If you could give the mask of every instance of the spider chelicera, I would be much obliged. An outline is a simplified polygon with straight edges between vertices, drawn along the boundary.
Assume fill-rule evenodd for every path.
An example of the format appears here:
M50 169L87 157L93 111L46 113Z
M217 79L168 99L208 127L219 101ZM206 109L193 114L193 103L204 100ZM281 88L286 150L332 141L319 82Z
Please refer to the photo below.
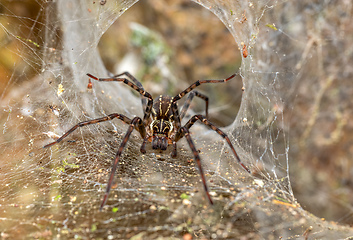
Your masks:
M166 95L162 95L155 99L153 99L150 93L146 92L140 82L127 71L109 78L98 78L88 73L89 78L97 81L108 82L116 81L125 83L141 95L144 110L144 118L136 117L130 119L122 114L116 113L110 114L104 117L78 123L69 130L63 135L55 141L44 146L44 148L49 147L60 142L75 130L80 127L101 122L108 121L117 118L130 125L120 145L113 163L104 197L100 207L101 210L107 201L108 197L119 160L129 138L134 129L139 132L143 140L140 150L142 154L146 153L146 145L147 141L151 142L153 149L162 151L166 150L169 144L173 145L171 156L174 158L177 156L177 143L181 138L185 137L191 149L200 173L205 192L210 203L213 204L213 201L210 195L204 174L199 154L191 137L189 130L193 125L198 120L216 132L227 141L229 146L238 162L250 174L250 170L242 163L229 138L225 133L208 120L208 97L196 91L191 91L195 88L204 83L220 83L229 81L236 76L236 73L225 79L219 80L199 80L194 83L174 97ZM182 127L181 121L190 105L190 101L196 96L204 100L206 104L206 116L200 115L195 115L189 119L187 123ZM180 113L178 111L177 101L189 93L189 95ZM93 87L90 79L89 81L89 88Z

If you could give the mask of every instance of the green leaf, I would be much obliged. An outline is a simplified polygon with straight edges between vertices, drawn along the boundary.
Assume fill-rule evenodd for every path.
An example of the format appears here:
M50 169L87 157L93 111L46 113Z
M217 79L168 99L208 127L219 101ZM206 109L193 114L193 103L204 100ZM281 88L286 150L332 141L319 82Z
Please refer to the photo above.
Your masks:
M97 230L97 225L96 224L92 224L91 227L91 232L93 232Z
M266 24L266 26L276 31L278 30L275 26L274 24Z
M61 199L62 196L61 195L57 195L54 199L54 201L56 201L60 199Z
M188 194L184 193L183 192L180 196L181 199L189 199L190 197Z

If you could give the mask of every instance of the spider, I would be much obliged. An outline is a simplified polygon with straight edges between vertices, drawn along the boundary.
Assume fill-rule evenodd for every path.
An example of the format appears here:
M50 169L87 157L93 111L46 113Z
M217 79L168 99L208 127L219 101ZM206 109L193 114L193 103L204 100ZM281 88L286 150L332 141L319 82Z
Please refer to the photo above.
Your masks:
M198 80L176 96L161 95L157 98L153 99L150 93L146 92L140 82L128 72L123 73L107 78L99 78L88 73L89 79L88 89L92 87L91 79L103 82L122 82L136 91L141 95L142 105L145 110L143 118L137 116L131 119L122 114L114 113L108 115L104 117L78 123L55 141L44 146L46 148L60 142L79 127L111 120L117 118L130 125L119 147L113 162L106 189L100 208L101 211L107 201L112 185L115 172L122 153L131 134L134 129L139 132L143 140L140 150L142 154L146 154L146 145L147 141L151 142L153 149L163 151L167 149L168 145L173 144L171 155L174 159L177 155L177 143L181 138L185 137L192 152L200 173L203 186L209 202L213 206L213 201L210 195L204 174L199 154L190 135L189 129L193 126L196 121L199 121L216 132L225 139L238 162L250 174L250 170L242 163L229 138L225 133L208 120L208 97L194 90L193 89L205 83L221 83L229 81L236 76L236 73L225 79L219 80ZM181 121L189 107L192 100L195 96L204 100L206 104L206 116L200 115L195 115L189 119L187 123L182 127ZM177 101L189 93L189 95L180 113L178 111Z

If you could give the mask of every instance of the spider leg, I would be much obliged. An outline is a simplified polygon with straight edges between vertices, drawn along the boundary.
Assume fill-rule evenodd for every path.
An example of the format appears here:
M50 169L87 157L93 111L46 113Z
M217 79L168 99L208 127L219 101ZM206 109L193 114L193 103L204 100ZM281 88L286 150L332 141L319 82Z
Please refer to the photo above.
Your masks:
M207 83L221 83L226 82L230 80L236 76L236 74L234 74L229 77L225 79L219 80L199 80L194 83L174 97L173 100L175 102L179 100L185 95L191 91L195 88L202 84Z
M95 119L88 121L81 122L77 124L74 126L58 139L55 141L44 146L43 148L46 148L51 146L55 144L60 142L70 134L78 128L81 127L88 125L95 124L100 122L109 121L115 118L117 118L128 124L130 124L132 120L122 114L114 113L107 116L100 118ZM146 134L145 132L140 132L141 135ZM142 131L140 129L139 127L139 131Z
M209 202L213 205L213 202L209 193L208 187L207 186L206 181L201 164L200 156L199 155L194 144L190 135L189 132L188 128L184 127L181 128L180 117L178 111L177 103L173 101L172 106L174 122L178 131L173 141L173 149L171 155L174 159L177 155L177 146L176 142L182 137L176 138L178 136L180 131L184 137L185 136L190 147L194 155L195 160L198 166L198 167L204 187L204 189L208 198Z
M173 104L172 102L172 107L174 123L175 127L176 130L180 130L181 126L180 118L178 110L178 107L176 102L174 102ZM173 149L171 155L172 158L176 158L177 154L177 146L176 141L174 136L173 145Z
M198 151L197 151L194 143L189 133L189 131L186 127L182 127L179 131L183 132L183 137L184 135L192 151L196 162L199 170L204 188L206 194L209 201L211 205L213 205L213 201L209 193L208 187L206 181L201 163L201 160Z
M112 78L117 78L122 76L125 75L131 79L138 87L144 90L144 89L140 81L137 80L133 75L126 71L127 72L125 72L112 76Z
M117 78L122 76L125 75L135 83L140 89L144 90L143 86L140 81L137 80L133 75L126 71L127 72L124 72L120 74L115 75L111 78ZM141 101L143 109L144 110L147 103L146 104L146 99L141 96Z
M247 172L251 173L249 169L243 164L233 146L229 138L223 131L218 128L205 117L201 115L195 115L186 123L184 127L188 129L190 129L197 120L198 120L215 131L222 137L226 140L233 153L236 158L238 162ZM175 140L176 141L177 141L184 136L185 132L184 132L180 130L176 133Z
M140 152L143 154L147 153L146 152L146 145L147 141L151 136L148 135L143 138L143 142L140 148Z
M176 158L177 156L177 146L176 141L173 141L173 149L171 155L172 158Z
M188 93L192 91L195 88L205 83L221 83L226 82L230 80L236 76L238 74L234 74L229 77L225 79L217 80L199 80L192 84L187 88L183 91L181 92L173 98L173 103L172 107L174 112L174 120L176 128L177 129L179 129L179 132L177 133L175 138L179 137L179 139L182 138L182 133L180 132L181 126L180 120L181 118L179 114L178 113L178 108L176 102L179 100ZM176 146L176 144L174 144L174 148L172 153L172 157L176 157L177 153ZM208 107L206 99L206 119L208 116ZM186 114L183 112L185 108L185 113L187 109L185 106L184 106L182 110L182 114ZM240 160L237 156L237 155L234 149L234 151L238 160L239 162ZM185 101L188 102L188 101L189 100ZM181 116L184 117L184 116L185 115ZM174 141L177 142L177 141L178 140ZM247 169L246 166L245 169ZM229 142L231 145L230 141Z
M185 115L185 114L188 109L193 98L196 96L206 101L206 117L208 117L208 97L196 91L191 91L187 99L182 108L181 113L180 115L179 115L177 103L175 101L172 105L173 112L174 122L176 126L176 129L180 129L181 127L181 123L180 119L182 119ZM171 155L172 158L176 158L177 156L177 146L176 141L173 141L173 149Z
M128 79L124 78L113 77L109 78L98 78L88 73L87 74L88 76L93 79L97 81L110 82L114 81L121 82L122 82L129 86L136 91L142 95L142 96L147 98L147 104L144 113L143 123L146 127L148 119L151 113L152 106L153 102L153 99L150 93L146 92L143 87L139 87L139 86L129 81Z
M184 104L180 113L180 119L183 119L188 109L193 98L196 96L204 100L205 100L206 106L206 118L208 118L208 97L206 95L202 94L197 91L191 91L187 99Z
M129 127L125 135L121 144L120 145L115 158L113 162L112 169L109 176L108 183L105 194L104 195L100 208L101 211L107 201L109 193L110 192L113 181L114 176L120 157L127 142L134 128L136 128L136 125L139 125L143 123L141 118L139 117L135 117L131 122Z

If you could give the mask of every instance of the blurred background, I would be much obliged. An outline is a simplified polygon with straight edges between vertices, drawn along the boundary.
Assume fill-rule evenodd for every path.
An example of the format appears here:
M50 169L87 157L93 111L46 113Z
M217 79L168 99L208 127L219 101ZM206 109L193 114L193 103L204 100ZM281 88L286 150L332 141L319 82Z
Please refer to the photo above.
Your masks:
M282 14L281 18L282 22L270 23L280 32L281 26L291 23L293 28L298 28L298 36L286 36L280 44L291 48L296 58L291 61L281 63L287 68L298 72L295 84L282 93L287 104L284 108L285 127L289 148L289 173L294 194L301 206L316 216L348 225L353 225L353 123L352 119L353 103L352 99L353 91L353 3L349 1L311 1L307 1L278 3L275 14ZM135 5L119 18L102 38L99 44L99 51L107 69L114 74L130 68L142 82L145 88L154 94L169 93L176 93L198 79L227 77L237 70L236 66L240 66L242 57L240 51L229 51L237 48L234 39L222 22L209 11L189 1L181 0L155 1L151 4L147 1L142 1ZM0 102L16 94L23 84L40 73L42 65L38 59L43 55L44 25L44 13L37 1L5 1L0 3ZM240 106L242 82L238 79L232 85L212 87L207 85L203 90L210 96L211 120L221 126L226 126L233 122L235 113ZM202 111L204 105L196 102L194 107L195 111ZM162 77L156 69L161 67L167 71ZM158 57L159 66L154 65ZM132 66L125 62L135 62Z

